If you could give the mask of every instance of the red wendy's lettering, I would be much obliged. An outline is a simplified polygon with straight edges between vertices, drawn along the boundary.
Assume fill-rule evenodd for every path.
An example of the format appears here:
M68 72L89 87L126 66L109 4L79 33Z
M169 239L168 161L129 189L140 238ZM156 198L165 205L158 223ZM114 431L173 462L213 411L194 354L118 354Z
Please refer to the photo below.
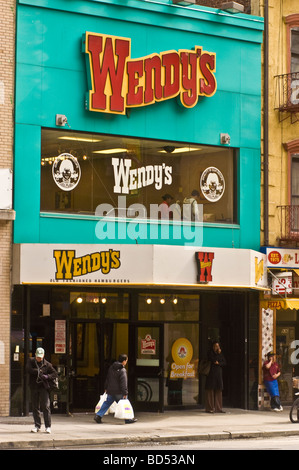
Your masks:
M197 104L199 96L211 97L216 91L217 85L215 76L216 64L216 57L214 53L205 52L199 47L195 47L195 50L166 51L159 54L154 54L136 59L131 59L131 39L86 32L83 39L83 49L89 62L87 68L90 75L90 83L87 102L87 108L92 111L110 113L125 114L127 108L144 106L179 96L184 107L193 107Z
M212 280L212 268L214 256L214 252L196 252L195 255L196 260L197 264L198 275L197 276L197 281L200 283L204 283L211 282Z
M100 111L105 111L110 108L110 112L120 113L124 111L124 99L122 95L122 85L124 76L124 72L127 58L130 54L130 41L99 35L86 35L86 46L90 59L92 87L92 92L90 95L90 108ZM108 80L111 88L108 91L106 87Z

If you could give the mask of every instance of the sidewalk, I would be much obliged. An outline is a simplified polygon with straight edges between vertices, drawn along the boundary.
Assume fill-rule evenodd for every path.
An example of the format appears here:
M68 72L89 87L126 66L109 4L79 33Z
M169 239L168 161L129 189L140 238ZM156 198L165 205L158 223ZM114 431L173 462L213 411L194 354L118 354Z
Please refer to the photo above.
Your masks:
M53 449L63 446L85 446L95 445L104 447L115 446L123 449L125 444L166 443L173 443L177 441L183 441L251 438L277 436L299 435L299 424L292 424L289 419L289 406L281 412L265 411L252 411L236 409L226 409L226 414L207 414L202 410L168 411L164 413L135 413L138 420L135 424L126 424L121 420L117 420L111 414L103 418L103 424L96 424L93 418L94 414L75 414L71 416L52 414L52 433L47 435L44 431L44 425L39 433L35 434L30 432L33 425L32 416L24 417L0 417L0 449Z

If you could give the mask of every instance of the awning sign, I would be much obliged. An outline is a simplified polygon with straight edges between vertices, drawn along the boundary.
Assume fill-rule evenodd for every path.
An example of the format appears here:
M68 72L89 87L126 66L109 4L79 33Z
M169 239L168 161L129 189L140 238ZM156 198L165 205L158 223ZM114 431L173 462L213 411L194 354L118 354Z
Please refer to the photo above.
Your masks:
M294 249L268 248L266 249L267 263L267 267L288 269L290 268L299 269L299 250Z
M272 279L272 293L273 295L278 294L292 294L292 272L282 272L284 273L280 273L276 274L275 278Z
M56 285L60 284L109 285L154 285L212 287L267 289L266 255L252 250L244 249L210 248L187 246L139 245L71 244L23 244L14 246L13 284L49 284Z

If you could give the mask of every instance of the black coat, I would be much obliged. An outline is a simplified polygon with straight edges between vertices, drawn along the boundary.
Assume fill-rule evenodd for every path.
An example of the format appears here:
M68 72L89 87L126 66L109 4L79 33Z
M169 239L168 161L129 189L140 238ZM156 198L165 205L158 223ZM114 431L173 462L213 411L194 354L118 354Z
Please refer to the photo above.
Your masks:
M36 361L35 357L29 358L26 366L26 370L29 375L29 384L31 388L36 389L44 387L49 389L48 383L48 379L43 378L44 375L47 375L49 379L53 379L58 376L57 372L54 368L51 363L44 359L40 362Z
M208 353L208 360L211 361L211 366L210 371L207 377L206 382L205 389L210 390L222 390L223 388L222 367L226 365L226 361L222 353L217 353L212 350ZM216 364L217 361L220 364Z
M128 395L128 390L127 373L124 367L121 362L116 361L109 368L105 384L105 389L108 395L121 395L123 396Z

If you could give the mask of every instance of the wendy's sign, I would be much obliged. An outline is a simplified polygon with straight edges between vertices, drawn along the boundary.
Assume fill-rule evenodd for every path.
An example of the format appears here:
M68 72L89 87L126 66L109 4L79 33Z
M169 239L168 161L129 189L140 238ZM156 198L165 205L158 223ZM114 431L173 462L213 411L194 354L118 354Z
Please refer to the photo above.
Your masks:
M90 74L90 83L86 106L91 111L108 113L125 114L127 108L144 106L152 104L179 96L182 105L188 108L194 107L197 103L199 96L211 97L216 91L216 79L214 74L216 69L216 54L204 51L196 45L194 50L168 51L131 60L131 39L87 32L83 37L83 51L88 59L87 67Z

